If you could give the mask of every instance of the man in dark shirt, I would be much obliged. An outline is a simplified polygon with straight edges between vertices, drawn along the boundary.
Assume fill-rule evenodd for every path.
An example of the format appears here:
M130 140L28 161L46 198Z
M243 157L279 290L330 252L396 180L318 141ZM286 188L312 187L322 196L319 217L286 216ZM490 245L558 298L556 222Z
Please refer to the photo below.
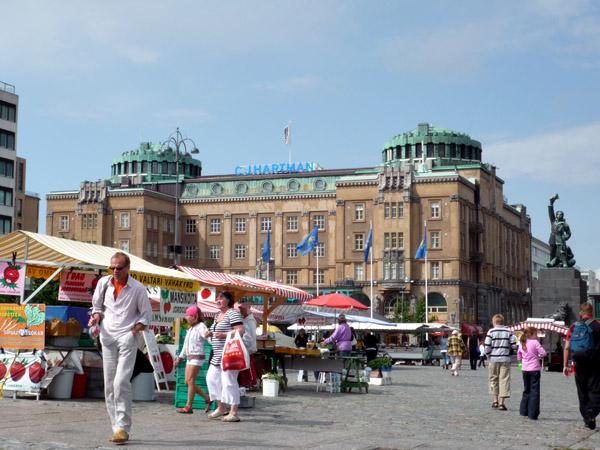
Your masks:
M370 330L366 330L363 338L363 342L365 349L367 362L371 361L377 357L378 347L378 339Z
M593 430L596 426L596 417L600 412L600 322L593 320L589 325L592 331L594 345L593 349L582 354L573 354L573 360L575 367L575 382L577 388L580 412L583 418L586 427ZM564 356L563 375L569 376L569 369L568 364L570 353L570 340L575 324L572 324L566 336L566 342L564 350ZM580 321L584 322L593 319L593 308L591 304L587 303L583 303L580 308Z
M303 329L303 328L299 330L299 334L296 336L295 340L295 344L297 348L307 348L308 339L308 335L306 334L305 329Z

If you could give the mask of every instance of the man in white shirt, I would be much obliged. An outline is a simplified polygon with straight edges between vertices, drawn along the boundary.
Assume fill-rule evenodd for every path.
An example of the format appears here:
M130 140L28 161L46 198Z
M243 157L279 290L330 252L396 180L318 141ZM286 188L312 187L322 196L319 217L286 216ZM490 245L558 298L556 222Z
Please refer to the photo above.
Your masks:
M138 333L142 331L150 324L152 313L146 289L141 283L129 276L130 260L127 254L118 251L111 259L112 276L106 276L100 279L93 296L92 309L89 326L98 325L100 330L100 340L102 348L105 394L105 399L113 433L110 441L117 444L122 444L128 441L131 422L132 391L130 382L136 358Z
M243 318L244 332L242 340L249 354L250 364L250 369L240 372L239 377L239 385L245 387L254 387L257 383L256 371L254 363L254 358L253 354L257 351L256 335L257 323L248 305L239 303L236 306Z

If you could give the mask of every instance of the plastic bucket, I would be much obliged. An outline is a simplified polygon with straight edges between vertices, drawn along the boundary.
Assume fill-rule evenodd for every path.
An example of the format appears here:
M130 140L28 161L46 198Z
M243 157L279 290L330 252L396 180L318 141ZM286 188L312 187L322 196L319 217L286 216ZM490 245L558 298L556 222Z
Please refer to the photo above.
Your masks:
M154 377L153 373L139 373L132 381L132 400L137 401L151 401L155 400L154 383Z
M87 376L85 373L81 374L74 373L71 395L71 398L85 398L86 394L87 382Z
M54 399L70 399L73 385L73 381L75 373L74 369L65 368L54 378L48 388L48 397Z
M276 397L278 396L279 388L279 384L278 380L267 379L263 379L262 382L263 396L268 397Z

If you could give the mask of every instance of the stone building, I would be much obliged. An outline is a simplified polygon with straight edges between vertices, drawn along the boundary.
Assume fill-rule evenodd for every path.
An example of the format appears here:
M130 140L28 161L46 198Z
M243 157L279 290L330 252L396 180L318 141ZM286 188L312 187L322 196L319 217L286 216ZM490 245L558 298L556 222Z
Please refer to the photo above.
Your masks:
M314 290L317 279L323 292L330 290L370 294L370 266L364 262L364 250L371 222L373 226L373 270L375 307L382 313L390 313L398 302L414 301L425 294L425 269L429 280L429 318L454 323L476 323L487 325L492 314L502 311L510 322L526 318L530 309L531 253L530 220L523 205L510 205L503 199L503 181L496 174L496 168L483 162L481 144L462 133L421 124L416 129L396 136L383 146L381 164L375 167L325 170L311 163L277 164L237 167L232 175L200 176L200 163L188 159L181 191L181 264L249 275L263 274L265 267L259 260L268 229L271 233L270 278ZM48 193L47 234L123 248L162 266L173 263L175 212L173 168L157 148L144 143L139 149L126 153L113 163L112 180L82 183L79 190ZM315 226L319 231L319 246L310 255L300 256L295 246ZM428 266L413 257L423 236L425 220L427 224Z

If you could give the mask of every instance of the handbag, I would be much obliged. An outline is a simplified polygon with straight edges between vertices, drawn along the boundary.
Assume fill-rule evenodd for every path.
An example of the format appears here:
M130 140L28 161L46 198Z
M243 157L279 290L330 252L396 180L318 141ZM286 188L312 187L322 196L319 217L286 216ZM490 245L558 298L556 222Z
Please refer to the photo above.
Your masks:
M237 330L229 332L226 339L221 360L221 367L223 371L242 371L250 368L249 354L238 331Z

